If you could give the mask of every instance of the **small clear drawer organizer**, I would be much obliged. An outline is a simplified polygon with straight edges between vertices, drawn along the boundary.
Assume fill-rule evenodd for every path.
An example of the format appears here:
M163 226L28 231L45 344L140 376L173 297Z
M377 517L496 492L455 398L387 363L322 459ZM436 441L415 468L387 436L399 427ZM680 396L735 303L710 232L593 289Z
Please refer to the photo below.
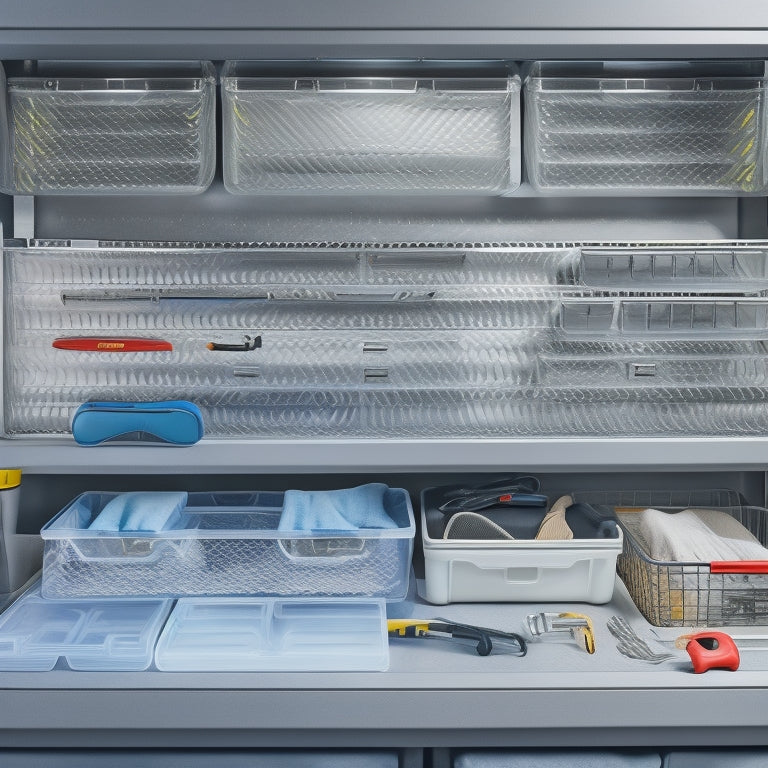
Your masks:
M0 162L0 188L15 194L30 195L72 194L192 194L204 191L212 181L216 162L216 131L215 127L216 73L210 61L172 64L155 64L145 67L130 63L83 70L70 66L41 71L33 76L10 76L7 80L7 116L4 121L0 106L0 140L6 132L8 152L4 162ZM0 71L0 86L5 82Z
M535 62L524 83L525 117L525 153L529 178L536 190L557 194L712 194L729 195L762 194L766 187L765 162L765 62L738 64L717 63L577 62Z
M4 251L4 433L10 437L44 436L70 440L72 415L84 402L190 400L201 410L206 437L260 439L376 438L381 439L573 436L758 435L768 434L768 287L765 280L768 243L758 241L658 244L541 243L505 244L266 244L92 243L7 241Z
M230 192L241 194L380 194L385 193L502 194L515 189L520 183L520 81L518 76L452 79L444 77L264 77L252 62L228 62L222 75L224 184Z

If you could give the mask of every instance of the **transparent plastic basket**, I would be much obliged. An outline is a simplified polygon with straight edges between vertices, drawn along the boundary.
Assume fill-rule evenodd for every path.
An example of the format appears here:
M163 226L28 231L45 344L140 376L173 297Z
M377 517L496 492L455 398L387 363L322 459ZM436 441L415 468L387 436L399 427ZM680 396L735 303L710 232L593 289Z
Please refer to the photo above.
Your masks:
M526 160L530 181L539 191L560 194L761 194L765 188L763 115L765 95L764 65L761 61L739 71L727 64L622 62L535 62L525 82Z
M15 194L194 194L204 191L212 181L216 162L215 107L216 85L214 66L208 61L142 68L141 76L131 63L113 73L91 68L87 74L53 73L48 76L12 77L7 80L9 136L5 177L0 179L0 186Z
M271 78L258 76L258 69L245 62L228 62L222 78L224 147L224 184L230 192L241 194L405 194L501 194L515 189L520 183L520 78L428 79L401 77L345 78L341 77Z
M116 493L87 492L77 497L41 529L44 546L42 595L50 600L83 597L271 596L292 597L379 597L391 600L404 600L408 589L415 525L410 498L405 490L389 488L383 496L384 509L398 527L347 531L278 531L283 501L281 492L246 492L190 493L188 505L170 528L155 532L101 531L89 529L90 524Z

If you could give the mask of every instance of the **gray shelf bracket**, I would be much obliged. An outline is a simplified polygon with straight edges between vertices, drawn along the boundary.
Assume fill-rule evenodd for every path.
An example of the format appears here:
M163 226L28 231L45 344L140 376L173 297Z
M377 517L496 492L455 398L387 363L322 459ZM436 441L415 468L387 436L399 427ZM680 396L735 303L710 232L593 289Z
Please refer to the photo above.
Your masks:
M25 239L29 240L34 239L35 227L35 200L34 196L24 195L15 195L13 198L13 237L19 239Z

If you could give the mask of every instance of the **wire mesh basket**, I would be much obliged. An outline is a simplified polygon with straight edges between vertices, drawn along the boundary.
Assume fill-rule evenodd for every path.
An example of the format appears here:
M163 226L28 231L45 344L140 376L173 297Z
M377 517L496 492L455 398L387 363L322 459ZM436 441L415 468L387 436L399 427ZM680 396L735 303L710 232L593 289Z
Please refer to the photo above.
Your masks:
M639 610L652 625L662 627L701 627L754 625L768 623L768 563L760 561L712 562L663 562L648 555L649 546L639 528L639 513L648 508L670 513L679 512L686 508L704 508L728 514L764 545L768 544L768 509L743 505L740 495L730 490L702 490L697 492L661 491L575 494L579 501L607 504L614 507L625 535L623 550L617 561L617 570Z

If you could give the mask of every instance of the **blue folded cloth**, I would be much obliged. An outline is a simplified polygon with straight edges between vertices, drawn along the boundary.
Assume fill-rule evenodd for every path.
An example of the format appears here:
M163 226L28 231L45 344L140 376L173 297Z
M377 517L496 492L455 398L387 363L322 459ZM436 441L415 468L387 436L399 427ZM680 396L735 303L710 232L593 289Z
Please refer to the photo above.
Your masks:
M353 488L330 491L307 491L289 490L285 492L282 513L278 527L279 531L313 531L320 530L351 531L361 529L398 528L397 524L388 514L384 506L384 494L389 489L387 485L380 483L371 483Z
M173 517L186 507L189 495L185 492L132 492L121 494L110 500L89 526L89 530L116 531L162 531Z

